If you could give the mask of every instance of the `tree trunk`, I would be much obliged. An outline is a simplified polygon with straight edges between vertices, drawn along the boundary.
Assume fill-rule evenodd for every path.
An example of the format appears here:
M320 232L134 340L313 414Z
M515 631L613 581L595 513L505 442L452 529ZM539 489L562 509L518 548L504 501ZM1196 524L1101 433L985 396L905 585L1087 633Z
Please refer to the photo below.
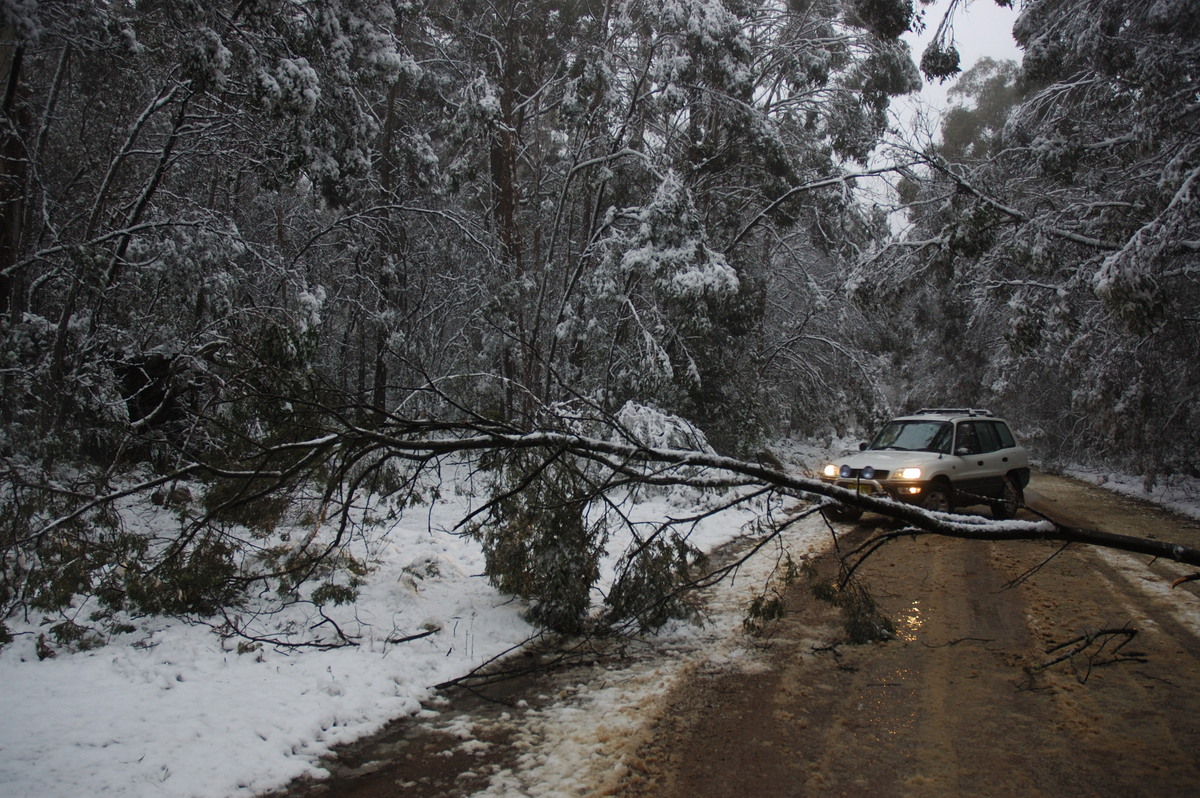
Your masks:
M21 80L22 49L20 45L0 45L0 78L4 87L3 106L3 128L0 132L0 204L3 220L0 224L0 314L8 314L13 323L18 321L24 311L20 277L16 267L23 230L27 170L25 152L21 131L27 128L27 111L22 103L18 103ZM7 42L15 40L15 32L10 25L3 33L2 40Z

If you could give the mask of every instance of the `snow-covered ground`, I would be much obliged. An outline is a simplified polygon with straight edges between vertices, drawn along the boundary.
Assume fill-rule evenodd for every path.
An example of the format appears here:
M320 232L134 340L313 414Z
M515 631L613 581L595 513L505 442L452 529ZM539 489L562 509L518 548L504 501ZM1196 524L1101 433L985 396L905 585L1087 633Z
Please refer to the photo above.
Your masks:
M428 721L433 688L524 642L535 631L522 618L522 605L492 588L482 576L483 560L477 542L448 532L467 510L470 499L447 489L445 501L415 509L368 544L373 570L355 605L328 610L360 639L357 646L328 650L278 650L269 646L240 646L237 638L223 639L209 628L166 619L139 619L136 630L96 649L39 660L35 646L44 618L6 621L17 638L0 652L0 795L27 798L85 796L247 796L282 787L298 776L324 777L319 760L336 745L372 733L392 719L416 713ZM621 777L621 762L611 757L614 738L637 743L641 707L701 660L754 668L740 629L745 607L778 562L774 543L710 595L705 625L674 624L647 643L657 653L602 675L571 697L528 716L530 745L517 769L494 774L484 796L560 794ZM757 512L747 508L705 520L692 533L693 544L709 551L745 533ZM826 543L828 530L814 517L793 527L785 542L794 557ZM690 496L659 494L631 510L644 520L685 514ZM1200 518L1199 490L1161 493L1148 497ZM1138 480L1078 472L1077 476L1113 489L1125 484L1145 499ZM782 453L792 467L821 460L819 452L794 447ZM321 622L319 615L292 618L300 626ZM462 729L464 745L472 744L473 730ZM407 642L387 641L437 630ZM616 539L609 550L621 551L623 541Z
M331 650L280 651L270 646L239 645L239 638L223 639L209 628L166 619L136 620L137 631L98 649L39 660L34 649L43 618L33 614L25 626L7 621L17 639L0 653L0 793L13 796L225 796L256 793L280 786L299 775L316 774L317 759L333 746L374 731L391 718L415 712L434 686L523 641L531 632L517 605L474 576L483 570L482 555L474 542L437 530L440 522L451 525L462 515L462 504L433 507L432 527L418 511L410 514L379 541L372 556L375 568L353 611L355 629L364 635L361 645ZM436 628L438 633L405 643L389 644L385 639L418 634ZM315 619L274 619L311 625Z
M222 637L208 627L162 618L129 619L137 631L117 636L106 646L39 660L36 640L54 620L36 614L6 621L16 640L0 650L0 795L27 798L112 795L164 797L250 795L282 787L298 776L324 777L319 760L336 745L370 734L392 719L419 712L433 693L432 686L459 676L526 641L535 630L522 618L523 604L497 592L483 576L483 557L477 541L448 532L467 512L471 498L446 489L437 505L408 509L400 522L362 544L373 569L354 606L325 607L339 625L359 638L359 645L329 650L283 650ZM745 605L736 593L761 584L760 574L746 573L704 626L676 625L657 638L665 648L695 649L697 640L733 639ZM745 509L706 519L692 531L690 542L709 551L743 533L759 512ZM687 514L686 503L703 497L675 492L645 499L630 511L646 520ZM592 700L622 704L639 677L628 675L619 689L596 692ZM269 624L306 628L324 620L309 607L309 615L269 618ZM555 761L564 779L584 772L564 750ZM651 674L658 689L672 676L661 669ZM765 554L750 570L766 568L775 561ZM405 642L387 642L431 631L435 633ZM609 551L621 552L624 540L613 539ZM569 723L570 713L544 723ZM611 721L618 724L622 711L613 709ZM79 617L86 617L88 606L78 606ZM816 525L803 534L820 534Z
M1178 475L1149 483L1145 478L1081 467L1064 468L1064 474L1116 493L1152 502L1180 514L1200 519L1200 479Z

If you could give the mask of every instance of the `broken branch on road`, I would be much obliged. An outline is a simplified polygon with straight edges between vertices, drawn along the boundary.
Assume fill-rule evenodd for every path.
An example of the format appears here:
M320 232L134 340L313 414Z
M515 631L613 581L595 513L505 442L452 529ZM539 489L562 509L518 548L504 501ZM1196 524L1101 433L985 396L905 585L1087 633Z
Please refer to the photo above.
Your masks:
M1052 654L1059 651L1064 652L1055 658L1036 666L1035 670L1044 670L1065 661L1070 661L1080 684L1086 683L1094 667L1129 662L1144 663L1148 661L1144 654L1137 652L1120 653L1137 634L1137 629L1126 626L1119 628L1105 628L1086 633L1070 640L1047 649L1045 653ZM1116 645L1110 649L1109 644L1119 639Z

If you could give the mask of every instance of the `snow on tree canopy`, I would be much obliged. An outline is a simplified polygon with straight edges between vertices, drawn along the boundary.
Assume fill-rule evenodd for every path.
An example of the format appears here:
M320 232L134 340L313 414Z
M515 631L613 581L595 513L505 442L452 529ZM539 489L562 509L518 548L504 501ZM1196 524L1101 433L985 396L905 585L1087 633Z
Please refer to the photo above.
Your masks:
M196 34L189 51L185 56L185 62L189 75L201 87L218 91L226 89L228 83L227 71L231 66L233 55L223 42L219 34L210 28L204 28Z
M656 285L668 295L677 298L697 297L706 294L735 293L739 287L737 274L722 254L713 250L707 245L701 221L687 189L676 174L670 172L659 186L650 203L637 212L638 230L621 258L620 267L623 272L643 275L652 279Z
M273 76L265 71L259 73L259 85L264 95L263 100L265 106L269 109L305 116L312 114L315 109L321 94L318 75L306 58L282 58Z
M318 285L311 290L301 290L298 295L297 300L299 311L297 315L297 325L299 333L304 333L321 326L321 309L325 302L327 297L324 287Z
M646 15L659 25L665 49L654 73L655 81L668 86L667 96L678 101L686 101L686 93L678 88L695 83L695 72L700 69L717 84L732 90L750 87L754 76L749 66L751 51L744 32L744 23L719 0L662 0L656 8L647 3Z
M617 418L621 430L629 436L614 432L614 438L621 439L630 436L639 443L652 448L681 449L715 454L705 435L687 420L661 411L651 406L629 401L618 411Z
M42 27L38 19L38 0L0 0L0 29L10 29L19 42L32 42L38 39L42 31Z

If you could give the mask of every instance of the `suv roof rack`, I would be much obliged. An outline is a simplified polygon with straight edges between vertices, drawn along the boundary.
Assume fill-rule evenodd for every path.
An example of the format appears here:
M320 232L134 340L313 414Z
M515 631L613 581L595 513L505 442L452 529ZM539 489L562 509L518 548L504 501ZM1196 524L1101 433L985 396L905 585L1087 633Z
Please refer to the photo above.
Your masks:
M972 416L986 416L990 417L995 415L990 410L978 408L923 408L913 415L932 414L952 414Z

